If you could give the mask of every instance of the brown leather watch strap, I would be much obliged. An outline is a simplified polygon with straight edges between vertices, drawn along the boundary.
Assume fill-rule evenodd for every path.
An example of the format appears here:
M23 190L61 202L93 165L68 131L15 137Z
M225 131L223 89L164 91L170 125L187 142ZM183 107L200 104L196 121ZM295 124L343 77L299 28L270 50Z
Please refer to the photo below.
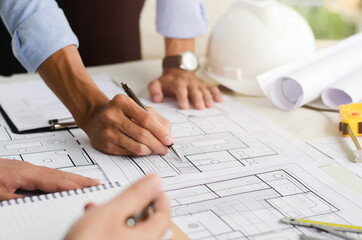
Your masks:
M166 56L163 60L163 64L162 62L163 69L176 68L180 68L182 61L182 57L181 55L177 55L175 56Z

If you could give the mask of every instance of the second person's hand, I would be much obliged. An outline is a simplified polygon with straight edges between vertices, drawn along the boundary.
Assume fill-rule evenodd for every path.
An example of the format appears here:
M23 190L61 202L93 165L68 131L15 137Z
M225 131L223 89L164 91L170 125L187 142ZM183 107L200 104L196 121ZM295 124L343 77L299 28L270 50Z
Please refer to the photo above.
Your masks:
M22 161L6 159L0 159L0 201L3 200L24 197L14 192L19 189L31 191L36 190L47 192L55 192L81 188L97 185L101 183L99 180L89 178L79 175L62 171L41 166L38 166Z
M160 187L161 183L160 179L157 175L153 174L142 179L131 186L118 196L109 202L99 206L91 203L86 205L86 212L73 226L65 238L65 240L92 240L105 239L103 240L121 239L125 240L138 239L157 240L161 238L170 226L170 211L167 197ZM154 213L149 216L144 220L131 227L126 224L127 219L148 206L150 202L154 202Z

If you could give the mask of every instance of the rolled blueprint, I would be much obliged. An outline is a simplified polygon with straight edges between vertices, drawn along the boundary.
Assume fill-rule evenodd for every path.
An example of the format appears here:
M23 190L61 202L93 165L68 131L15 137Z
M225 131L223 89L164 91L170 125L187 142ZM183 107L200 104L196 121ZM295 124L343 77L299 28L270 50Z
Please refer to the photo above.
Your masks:
M334 83L326 89L322 91L321 96L323 103L328 107L332 109L338 109L339 105L342 105L351 103L362 102L362 67L354 72L342 78Z
M317 52L309 56L294 61L271 70L256 77L266 97L273 102L278 107L285 110L291 110L299 107L309 102L314 100L320 96L321 92L333 83L351 73L362 67L362 34L360 33L346 39L326 49Z

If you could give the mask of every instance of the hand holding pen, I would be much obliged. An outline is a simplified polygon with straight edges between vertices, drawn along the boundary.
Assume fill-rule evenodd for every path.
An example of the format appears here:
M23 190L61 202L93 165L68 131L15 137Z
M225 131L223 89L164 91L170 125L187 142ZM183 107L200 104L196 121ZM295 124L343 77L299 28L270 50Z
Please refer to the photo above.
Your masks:
M78 125L86 132L90 139L92 146L99 150L112 155L124 155L139 156L148 155L154 153L165 155L169 152L167 147L173 143L173 139L171 135L171 124L169 121L158 114L150 107L147 112L139 106L136 102L126 95L120 94L115 96L112 100L105 101L105 105L95 109L94 113L85 124L79 123Z
M123 83L121 83L122 87L128 96L132 99L141 107L146 111L148 111L148 109L144 106L140 100L135 94L132 90L127 84ZM169 148L175 153L178 159L182 161L183 160L181 156L175 147L173 141L171 144L165 145Z
M161 189L161 183L160 178L154 174L146 177L138 181L108 203L98 206L94 204L87 204L85 208L86 210L84 216L75 223L64 239L67 240L119 239L144 239L153 240L160 239L165 233L170 226L170 211L167 196ZM153 212L146 217L141 218L137 217L135 224L131 225L127 222L134 216L140 216L140 212L148 206L150 202L153 202Z

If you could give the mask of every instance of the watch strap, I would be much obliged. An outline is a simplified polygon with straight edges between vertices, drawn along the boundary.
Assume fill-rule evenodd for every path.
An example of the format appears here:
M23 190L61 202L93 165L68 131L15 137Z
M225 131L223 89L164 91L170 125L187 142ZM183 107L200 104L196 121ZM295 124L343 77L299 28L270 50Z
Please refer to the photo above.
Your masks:
M182 56L180 55L176 55L174 56L166 56L163 60L163 64L162 62L163 69L174 68L181 68L182 58Z

